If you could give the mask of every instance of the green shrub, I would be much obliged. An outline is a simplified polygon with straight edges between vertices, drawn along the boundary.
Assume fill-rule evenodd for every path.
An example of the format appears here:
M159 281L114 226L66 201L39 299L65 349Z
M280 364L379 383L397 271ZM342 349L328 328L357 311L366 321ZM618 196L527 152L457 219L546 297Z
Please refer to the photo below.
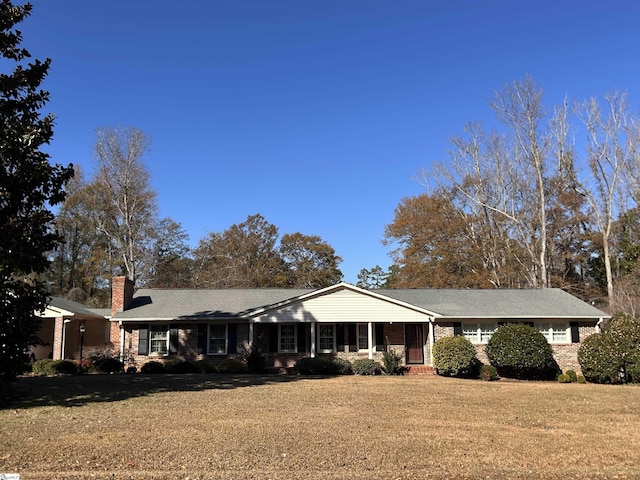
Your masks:
M575 371L571 369L570 369L565 372L565 374L571 379L569 380L573 383L577 382L577 375Z
M176 360L171 360L164 365L166 373L175 374L179 374L200 373L199 368L193 363L188 361Z
M613 337L604 333L597 333L591 335L584 339L578 351L578 361L581 366L582 373L589 382L613 384L622 382L621 372L623 361L618 350Z
M92 371L100 373L111 373L122 372L124 367L123 363L118 360L119 359L108 357L102 357L92 362L89 368L91 372Z
M521 323L501 325L494 333L486 345L485 352L491 364L496 367L498 374L502 377L522 379L540 379L551 380L556 378L559 368L553 356L553 351L543 334L531 326Z
M499 378L495 367L491 365L481 365L480 367L479 376L481 380L488 381L494 381Z
M254 342L251 346L246 352L244 357L244 361L247 369L250 373L258 374L264 372L266 367L268 357L267 353L264 348L261 344L261 342Z
M381 373L381 365L376 361L372 359L366 358L354 360L353 365L353 372L358 375L377 375Z
M586 378L582 375L578 375L577 378L577 383L582 384L588 383L587 382Z
M158 361L150 361L144 364L143 364L139 371L143 374L161 374L166 373L165 368L163 363Z
M216 366L216 362L212 361L209 359L203 359L195 362L196 367L198 368L199 372L208 374L217 373Z
M476 352L475 348L469 340L462 336L450 336L439 338L434 344L433 349L434 367L439 375L455 377L476 377L478 373L479 363L476 356Z
M246 369L245 365L241 361L234 359L227 358L220 361L214 364L216 373L225 374L230 374L245 373Z
M74 374L78 373L78 365L71 360L56 360L52 362L51 366L55 374Z
M346 360L337 358L325 358L321 357L315 358L306 357L296 361L295 370L298 374L305 375L348 375L353 373L352 366L350 362Z
M562 373L558 375L557 380L560 383L571 383L571 379L569 375Z
M384 351L382 356L384 373L388 375L403 375L405 370L402 364L402 356L394 351Z
M38 375L52 375L55 373L52 365L54 360L50 359L41 359L34 362L32 366L32 370L33 374Z

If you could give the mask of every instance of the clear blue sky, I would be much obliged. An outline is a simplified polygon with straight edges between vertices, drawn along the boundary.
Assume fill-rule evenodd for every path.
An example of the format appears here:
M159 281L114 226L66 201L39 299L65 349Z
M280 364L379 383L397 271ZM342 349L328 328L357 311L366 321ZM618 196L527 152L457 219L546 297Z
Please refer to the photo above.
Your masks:
M80 164L89 173L96 128L103 126L136 126L152 137L152 148L145 160L158 196L160 215L181 222L194 244L208 232L221 231L257 212L284 232L319 235L336 249L346 281L355 283L360 268L390 265L389 248L382 245L383 232L401 198L423 192L414 178L418 169L447 158L448 139L461 133L465 122L481 120L489 125L493 118L487 104L495 91L529 73L545 91L547 103L597 96L616 90L628 91L632 106L638 105L640 70L640 2L544 1L316 0L140 1L34 0L34 14L21 25L25 45L36 58L52 57L52 67L45 85L53 98L46 108L58 117L50 152L54 162Z

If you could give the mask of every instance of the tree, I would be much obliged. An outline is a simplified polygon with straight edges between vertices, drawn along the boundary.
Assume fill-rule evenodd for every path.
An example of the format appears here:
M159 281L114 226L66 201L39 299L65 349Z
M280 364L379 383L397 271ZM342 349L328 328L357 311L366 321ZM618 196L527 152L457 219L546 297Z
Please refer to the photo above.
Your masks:
M381 288L386 286L390 276L390 272L386 272L378 265L377 265L370 269L362 268L358 274L358 279L356 286L366 289L373 290Z
M193 261L191 257L191 250L188 244L189 237L180 224L169 218L164 218L159 222L156 233L157 239L154 248L154 255L152 271L148 286L155 288L187 288L191 286Z
M198 287L219 288L240 288L287 287L289 279L287 266L277 251L278 228L259 214L248 216L245 222L233 225L221 233L210 233L206 238L201 240L194 252L194 285Z
M337 265L343 260L335 254L335 250L318 236L310 236L299 233L283 235L280 241L279 253L289 269L291 280L290 286L294 288L322 288L339 282L343 276Z
M48 209L64 200L64 185L73 176L73 167L50 163L48 154L39 149L49 143L53 134L53 114L41 116L41 110L49 99L49 94L39 88L50 68L50 59L34 61L24 64L31 54L21 46L22 34L13 28L32 12L32 5L16 6L6 0L0 2L0 52L6 63L15 62L11 73L0 73L0 158L3 167L0 173L0 223L3 227L0 243L0 359L0 381L6 382L14 378L19 371L29 346L35 344L35 336L40 323L36 312L44 310L47 300L47 287L39 278L49 266L47 254L59 243L59 237L51 228L53 213Z
M150 138L138 128L105 127L98 129L94 151L98 166L98 172L93 183L93 194L95 221L101 232L109 239L111 260L129 279L136 280L148 272L143 272L141 268L145 261L149 260L156 222L157 209L155 192L150 186L150 174L143 162L143 158L150 148Z

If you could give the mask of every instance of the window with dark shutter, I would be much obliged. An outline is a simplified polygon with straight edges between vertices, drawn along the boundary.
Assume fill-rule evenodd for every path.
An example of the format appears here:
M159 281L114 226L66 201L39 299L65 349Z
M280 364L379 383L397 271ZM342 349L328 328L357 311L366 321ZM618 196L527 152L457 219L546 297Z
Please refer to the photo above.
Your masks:
M207 355L208 337L208 328L207 324L198 324L197 336L198 342L198 355Z
M357 351L357 341L356 324L352 323L350 323L347 330L348 338L349 352L353 352Z
M384 330L384 324L382 323L376 323L375 326L375 333L376 351L380 352L384 351L385 347Z
M571 336L571 342L574 343L580 343L579 325L578 322L570 322Z
M336 335L337 351L340 352L344 352L345 350L345 338L344 331L345 329L344 324L337 324L336 327Z
M297 349L298 353L306 352L307 350L306 342L307 338L310 334L308 324L299 324L297 331Z
M169 334L169 353L172 354L177 354L178 352L178 329L176 325L170 325Z
M138 355L148 355L149 343L149 325L141 325L139 329L138 346Z
M278 351L278 325L276 324L270 324L269 327L269 352L277 353Z

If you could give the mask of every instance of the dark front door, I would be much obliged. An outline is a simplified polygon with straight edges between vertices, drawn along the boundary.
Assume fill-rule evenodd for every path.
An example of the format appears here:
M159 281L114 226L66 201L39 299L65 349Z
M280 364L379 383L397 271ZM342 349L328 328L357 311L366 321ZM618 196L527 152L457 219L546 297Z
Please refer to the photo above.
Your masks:
M406 362L408 364L424 364L424 343L423 324L405 324L405 340Z

